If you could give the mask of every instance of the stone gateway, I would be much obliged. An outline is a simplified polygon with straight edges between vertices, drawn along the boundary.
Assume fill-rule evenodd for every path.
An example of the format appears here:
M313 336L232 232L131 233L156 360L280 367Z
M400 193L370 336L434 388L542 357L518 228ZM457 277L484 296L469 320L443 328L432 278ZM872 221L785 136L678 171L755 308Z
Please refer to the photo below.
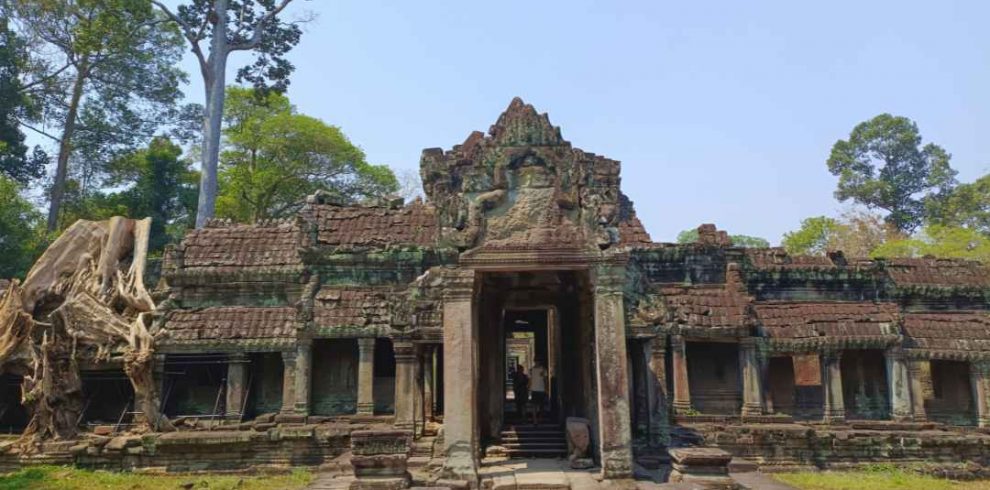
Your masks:
M94 309L113 309L113 318L77 315L70 329L65 316L53 315L67 288L23 289L15 281L6 285L0 319L0 430L31 433L31 439L0 442L0 469L36 461L125 468L154 467L172 471L230 469L251 466L334 465L404 487L407 473L430 475L429 483L478 486L483 458L527 456L580 459L596 466L605 479L631 479L637 462L647 468L666 458L668 447L717 446L722 449L674 451L681 476L720 473L725 453L777 467L824 467L870 461L968 463L986 466L990 439L980 428L990 425L990 271L983 263L935 259L863 259L836 252L821 257L790 256L781 249L736 248L724 231L702 224L694 244L654 243L637 218L633 204L621 191L619 162L572 147L545 115L516 98L487 133L475 132L450 150L424 149L420 166L426 200L341 205L331 195L314 194L294 219L246 225L214 221L166 251L156 287L140 309L121 302L144 292L139 277L147 238L130 223L113 250L113 269L93 284ZM42 359L75 387L44 403L25 395L44 381L32 359ZM514 372L531 373L538 363L546 369L545 392L513 391ZM85 349L68 348L72 332L108 331L98 325L113 321L118 333ZM152 360L143 382L132 382L136 354ZM47 329L59 332L60 349L47 348ZM354 446L357 465L340 459ZM127 294L105 295L118 282ZM539 425L531 424L534 411L544 414Z

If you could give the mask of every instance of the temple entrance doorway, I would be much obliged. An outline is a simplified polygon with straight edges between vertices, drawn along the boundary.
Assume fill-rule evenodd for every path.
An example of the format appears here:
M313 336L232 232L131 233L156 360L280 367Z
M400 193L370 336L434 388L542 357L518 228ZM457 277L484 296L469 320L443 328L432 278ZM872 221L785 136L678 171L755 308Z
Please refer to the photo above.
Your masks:
M538 363L544 372L546 400L543 401L543 419L547 421L556 421L554 397L558 390L554 387L556 376L551 375L548 366L554 366L556 357L555 349L550 349L550 340L552 336L550 318L553 314L553 309L542 309L526 310L507 310L504 315L506 380L506 388L503 406L503 418L505 422L517 425L530 422L537 403L534 397L526 396L527 400L518 400L513 385L514 372L521 370L533 383L534 369Z
M595 438L598 425L595 360L594 313L589 274L583 270L549 270L545 271L481 272L481 286L477 299L479 379L478 392L478 422L482 444L512 447L511 439L519 438L521 430L533 430L531 414L524 419L517 414L517 402L511 386L511 373L521 364L528 375L539 360L547 371L545 410L538 429L548 446L566 453L566 443L563 439L563 424L567 417L581 417L589 420ZM518 454L530 456L562 456L556 453L532 451L527 447Z

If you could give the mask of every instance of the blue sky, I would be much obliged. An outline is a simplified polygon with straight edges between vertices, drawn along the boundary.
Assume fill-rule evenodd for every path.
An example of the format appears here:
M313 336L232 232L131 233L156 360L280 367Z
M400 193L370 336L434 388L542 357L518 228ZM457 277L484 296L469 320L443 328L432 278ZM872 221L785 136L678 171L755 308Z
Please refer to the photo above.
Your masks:
M290 57L297 67L288 96L301 112L341 127L376 163L385 163L400 171L417 168L422 148L458 145L473 129L486 131L513 97L518 95L549 116L575 146L622 161L623 187L655 241L673 241L679 231L710 221L729 231L766 237L773 243L807 216L838 213L847 208L832 197L836 179L824 167L832 143L847 136L855 124L885 111L916 120L926 141L936 142L951 152L961 180L969 181L990 171L990 2L837 1L823 2L500 1L482 2L298 0L288 13L313 12L318 15ZM201 85L191 60L185 64L195 83L187 92L191 100L201 101Z

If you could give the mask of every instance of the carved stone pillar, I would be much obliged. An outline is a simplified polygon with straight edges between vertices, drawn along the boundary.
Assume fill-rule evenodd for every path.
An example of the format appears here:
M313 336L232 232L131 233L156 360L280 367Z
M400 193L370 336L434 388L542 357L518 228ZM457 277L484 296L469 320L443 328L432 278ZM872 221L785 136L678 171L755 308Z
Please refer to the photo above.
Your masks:
M671 340L674 400L673 401L674 414L683 414L689 412L691 408L691 402L686 355L686 343L682 335L672 335Z
M647 359L649 374L649 393L650 415L649 438L651 446L666 445L669 441L669 402L667 390L667 378L665 357L666 353L666 337L660 336L652 339L645 344L648 351Z
M395 388L395 420L394 424L397 429L413 430L415 423L415 376L416 358L415 345L410 342L396 340L393 344L396 365Z
M926 367L930 362L927 360L912 360L907 362L908 375L910 387L911 404L913 415L913 420L917 422L923 422L927 420L925 405L924 387Z
M424 419L424 386L423 371L423 349L421 345L416 345L415 352L413 375L414 399L414 422L415 426L414 435L417 438L421 437L425 428Z
M632 462L629 389L627 377L628 367L623 297L624 265L608 265L595 268L594 286L596 363L598 387L598 407L602 477L608 479L624 479L632 477Z
M248 378L248 369L249 365L247 355L242 353L229 355L227 364L225 416L226 420L234 420L238 421L242 419L246 401L245 397L246 393Z
M296 351L282 351L283 371L282 402L280 413L287 415L295 412L295 388L296 366Z
M835 352L823 356L823 371L824 409L824 421L827 423L840 423L845 421L845 409L844 405L840 362L841 358L841 352Z
M741 409L741 415L763 415L763 390L757 348L757 338L748 337L740 340L739 353L740 369L742 380L743 403Z
M972 362L970 365L970 379L972 392L977 415L977 423L979 427L990 427L990 363L982 362Z
M472 304L474 281L474 270L447 270L445 276L446 281L443 302L443 312L444 432L444 472L447 477L467 480L473 484L477 484L478 476L479 428L477 410L478 403L477 348L478 334Z
M362 415L372 415L374 412L374 377L375 338L357 338L359 355L358 364L358 373L357 414Z
M907 366L902 351L898 349L888 349L885 353L888 387L888 392L890 399L890 419L900 421L909 420L911 416L911 406L910 383Z
M312 340L308 339L302 339L297 345L297 350L295 364L295 382L294 387L295 409L295 413L299 415L309 415L310 405L311 376L312 354Z

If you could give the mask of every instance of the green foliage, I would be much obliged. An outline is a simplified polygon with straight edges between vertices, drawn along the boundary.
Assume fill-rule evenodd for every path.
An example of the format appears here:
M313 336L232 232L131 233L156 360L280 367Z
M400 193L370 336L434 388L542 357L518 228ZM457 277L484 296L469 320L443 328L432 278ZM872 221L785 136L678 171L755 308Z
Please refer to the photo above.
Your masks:
M990 236L990 175L986 175L971 183L960 184L949 191L941 194L926 202L926 222L946 226L965 227L972 228Z
M886 221L902 232L911 232L920 224L924 214L925 201L936 193L945 193L954 185L956 172L950 167L950 155L939 146L931 143L922 146L922 139L915 123L904 117L882 114L856 126L851 133L849 139L836 141L827 162L829 172L840 177L835 195L840 201L852 200L873 209L887 210Z
M181 157L182 149L165 137L157 137L145 148L123 155L115 160L107 167L108 177L103 184L115 192L93 191L86 192L72 180L68 186L65 210L60 221L60 230L79 219L102 220L117 215L139 218L152 217L149 251L161 251L165 244L180 238L186 229L192 226L196 203L198 174L190 168L190 162Z
M745 235L730 235L730 239L732 240L733 246L747 248L765 248L770 246L769 242L763 238ZM697 242L700 234L697 229L689 229L679 233L677 237L677 243L685 244Z
M782 245L788 253L798 255L822 255L829 250L830 244L834 242L838 232L843 225L834 218L823 216L817 216L802 220L800 229L792 232L785 233L782 240Z
M388 167L368 164L362 150L351 143L339 128L328 125L317 119L297 113L285 96L275 93L259 94L251 89L233 87L228 89L225 111L225 150L221 156L220 175L220 194L217 201L217 216L248 222L289 216L300 208L306 196L320 190L346 203L388 195L398 190L398 181Z
M924 228L921 233L913 237L889 241L874 249L871 255L875 257L910 257L933 256L941 258L961 258L978 260L990 262L990 238L976 230L970 228L929 225Z
M0 258L0 278L23 277L44 247L44 233L42 229L42 216L20 193L22 189L19 184L0 174Z
M12 473L0 474L0 490L86 490L93 489L116 490L172 490L180 488L189 488L223 490L257 490L274 488L288 490L302 489L313 480L313 474L309 471L298 469L288 474L248 476L242 475L155 475L80 469L68 467L44 466L36 466L22 469Z
M38 116L37 107L25 92L20 76L28 61L28 55L25 42L10 28L8 20L4 17L0 19L0 173L22 184L27 184L44 175L44 168L49 158L38 146L29 154L25 136L20 128L21 120L31 120Z

